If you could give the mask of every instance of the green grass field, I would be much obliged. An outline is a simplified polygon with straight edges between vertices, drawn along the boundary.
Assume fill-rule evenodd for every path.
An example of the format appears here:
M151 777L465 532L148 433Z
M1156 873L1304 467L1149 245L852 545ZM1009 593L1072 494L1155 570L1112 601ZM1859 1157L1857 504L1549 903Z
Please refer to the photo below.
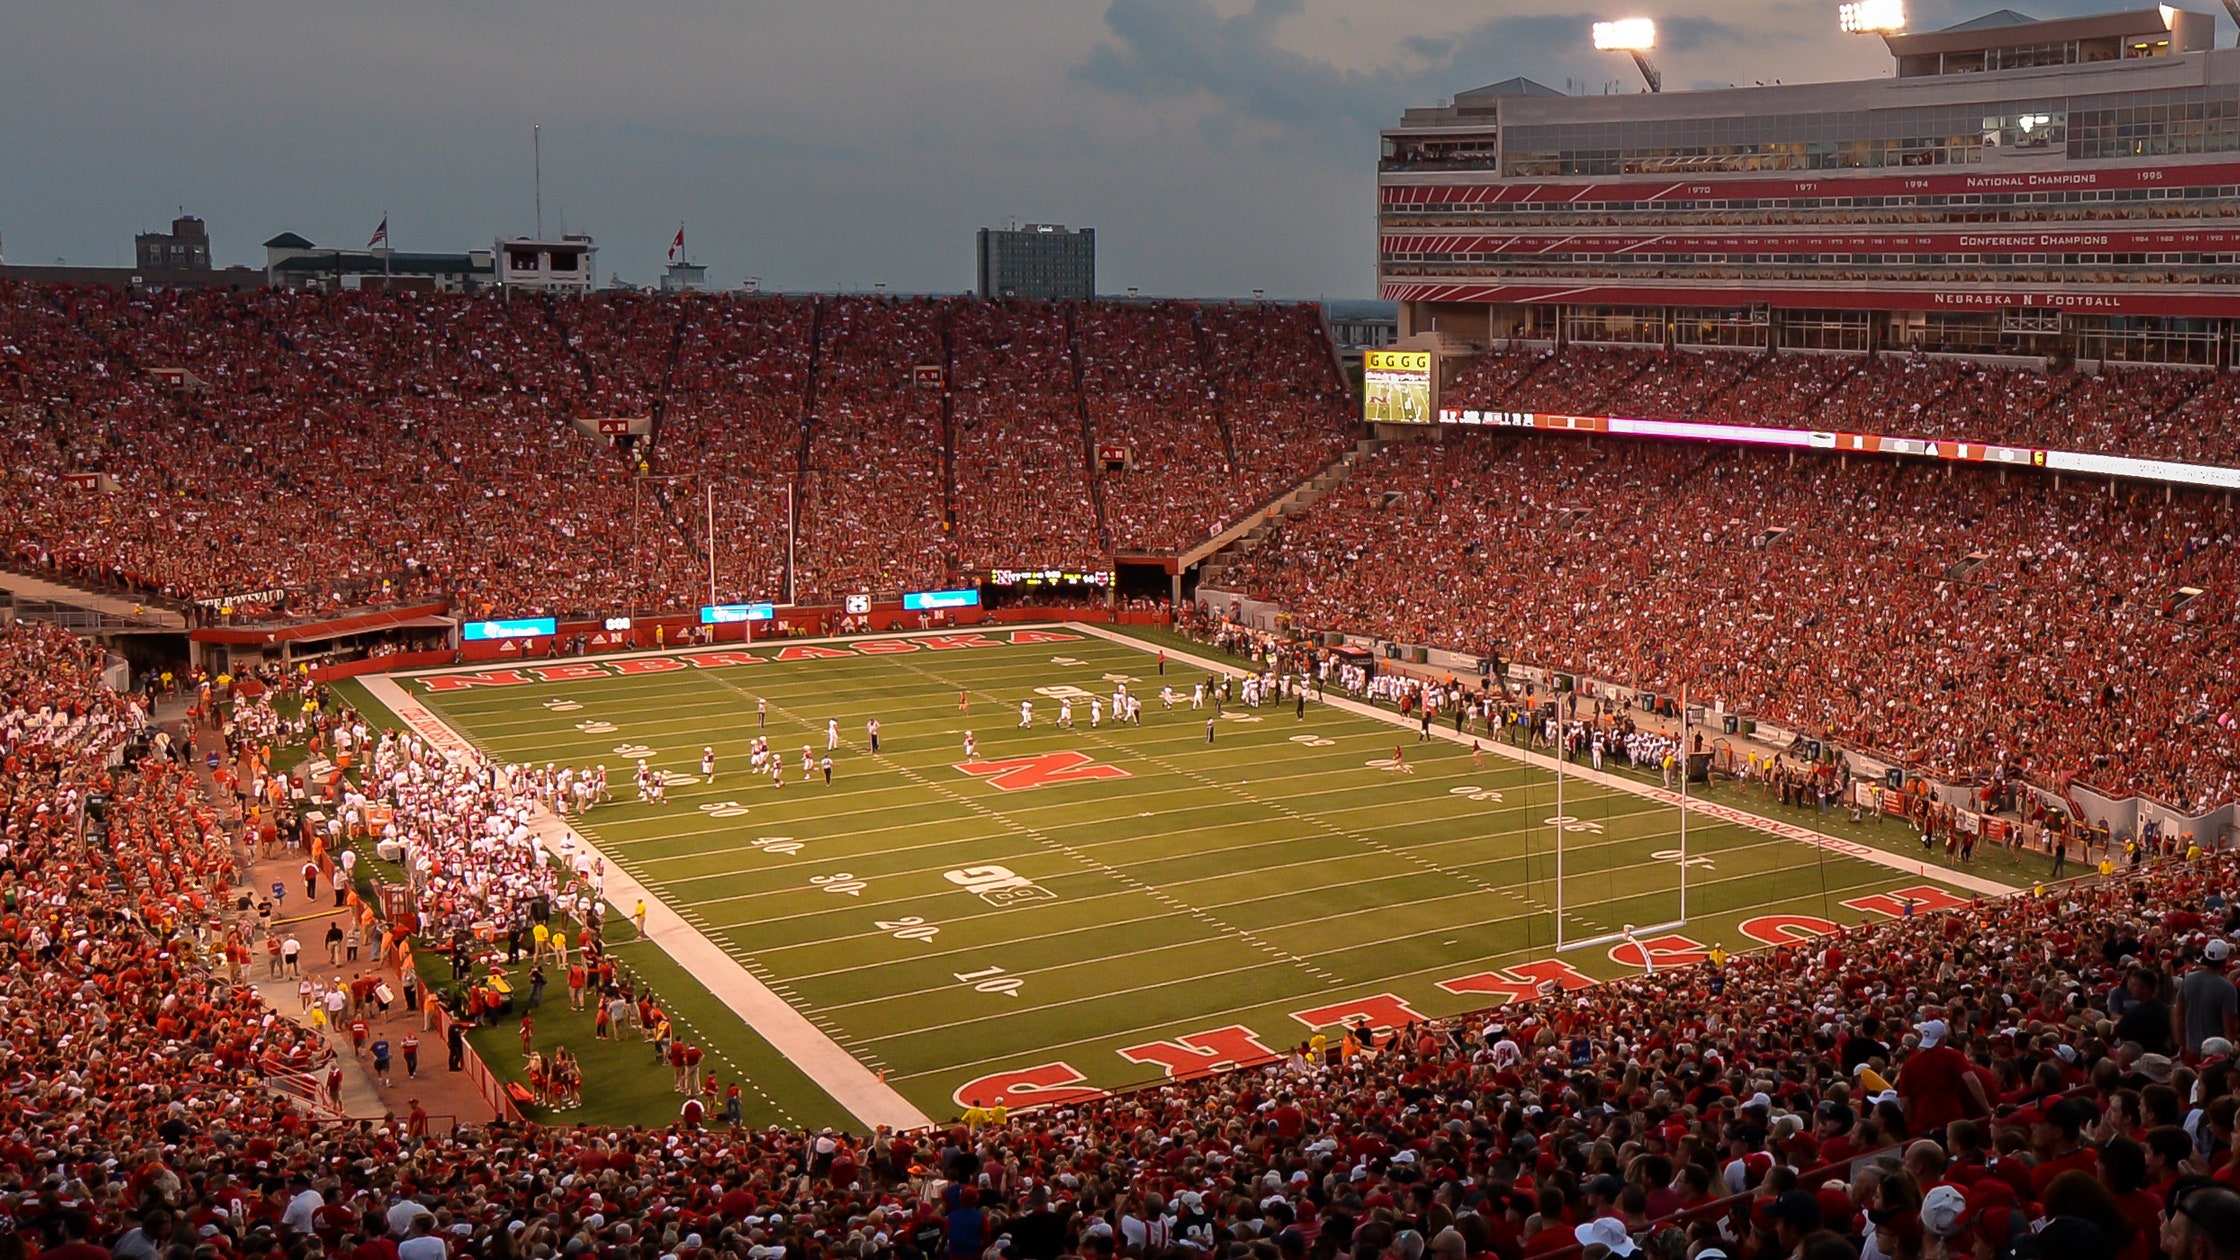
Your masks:
M1415 729L1331 706L1228 708L1211 743L1188 691L1206 672L1171 659L1162 679L1148 645L1115 644L1068 628L988 631L978 646L776 660L778 646L755 645L756 662L597 676L443 691L422 676L396 682L488 753L507 760L608 765L618 800L575 822L587 839L929 1116L946 1119L971 1097L1025 1102L1157 1080L1165 1063L1200 1066L1296 1044L1354 1011L1378 1020L1478 1008L1549 979L1571 984L1641 970L1621 942L1557 951L1558 835L1567 942L1679 919L1679 811L1634 793L1566 777L1560 812L1553 772L1438 740L1418 744ZM1687 927L1644 936L1667 962L1871 915L1891 903L1843 904L1939 880L1692 814ZM748 1076L749 1122L844 1123L847 1114L742 1020L645 941L616 947L713 1051L723 1077ZM665 1121L677 1100L635 1043L590 1056L586 1119ZM1121 679L1146 702L1143 725L1090 728L1085 695L1069 731L1053 726L1064 688L1105 697ZM782 789L747 773L759 699L787 771ZM680 778L664 807L634 801L628 774L638 755ZM801 746L824 755L827 719L840 722L834 782L801 780ZM588 1043L559 1000L546 1002L539 1039ZM495 1029L484 1048L501 1071L519 1062L511 1032ZM716 781L698 781L701 746L716 749ZM881 720L882 752L867 751L865 720ZM966 767L961 735L975 732L980 764ZM1034 701L1034 726L1019 729L1020 700ZM1163 682L1180 693L1171 712L1158 700ZM1387 767L1397 744L1412 772Z

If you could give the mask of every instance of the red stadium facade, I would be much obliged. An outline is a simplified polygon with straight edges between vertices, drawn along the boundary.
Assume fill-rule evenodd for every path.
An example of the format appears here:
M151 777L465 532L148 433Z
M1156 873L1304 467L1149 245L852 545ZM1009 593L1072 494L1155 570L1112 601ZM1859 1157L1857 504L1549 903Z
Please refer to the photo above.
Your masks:
M2240 51L2210 49L2210 18L2166 8L2057 21L1985 20L1946 32L1886 36L1898 73L1878 80L1620 96L1569 97L1521 78L1464 93L1440 109L1411 109L1385 136L1379 168L1380 294L1400 303L1401 336L1435 331L1471 346L1515 340L1856 351L1895 349L2221 366L2230 359L2240 241Z

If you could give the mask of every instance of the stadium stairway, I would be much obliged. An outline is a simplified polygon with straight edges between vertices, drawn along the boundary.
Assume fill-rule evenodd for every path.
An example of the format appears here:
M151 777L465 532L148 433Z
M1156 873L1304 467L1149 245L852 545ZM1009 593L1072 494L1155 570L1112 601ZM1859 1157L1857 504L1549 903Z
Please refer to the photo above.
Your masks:
M1324 467L1259 510L1227 528L1199 548L1180 557L1183 567L1202 562L1199 584L1219 584L1231 560L1251 553L1274 531L1292 517L1306 510L1348 477L1356 465L1389 444L1392 439L1369 437L1360 439Z
M1237 475L1241 467L1228 411L1227 383L1225 378L1213 375L1209 392L1214 419L1222 441L1224 457L1231 476ZM1210 367L1215 361L1215 353L1204 325L1202 310L1193 309L1191 319L1191 328L1198 361L1202 371L1210 372Z
M1108 554L1113 548L1113 536L1109 525L1104 492L1104 477L1099 464L1094 424L1087 407L1084 364L1080 342L1077 307L1069 302L1064 309L1069 373L1076 412L1082 434L1084 467L1091 470L1089 485L1096 516L1100 545Z
M50 621L81 632L108 629L183 629L189 626L184 604L143 593L104 588L48 570L34 575L12 567L0 568L0 607L6 607L11 618Z

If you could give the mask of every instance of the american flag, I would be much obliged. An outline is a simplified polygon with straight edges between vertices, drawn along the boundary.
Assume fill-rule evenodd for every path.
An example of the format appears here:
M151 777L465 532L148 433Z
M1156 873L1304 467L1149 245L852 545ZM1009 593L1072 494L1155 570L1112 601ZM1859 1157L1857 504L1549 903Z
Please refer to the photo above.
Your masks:
M385 245L388 240L388 221L385 214L368 243L366 248L370 249Z

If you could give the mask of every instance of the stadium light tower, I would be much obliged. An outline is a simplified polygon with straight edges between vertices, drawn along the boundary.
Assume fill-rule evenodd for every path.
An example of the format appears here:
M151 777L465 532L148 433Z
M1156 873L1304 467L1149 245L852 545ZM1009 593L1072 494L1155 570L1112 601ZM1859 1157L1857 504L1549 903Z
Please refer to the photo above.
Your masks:
M1601 51L1623 51L1629 53L1642 75L1651 93L1661 93L1662 76L1647 55L1655 46L1656 29L1653 20L1646 18L1632 18L1592 24L1593 47Z
M1903 0L1852 0L1839 6L1839 25L1842 32L1858 34L1900 34L1906 29L1907 19Z

